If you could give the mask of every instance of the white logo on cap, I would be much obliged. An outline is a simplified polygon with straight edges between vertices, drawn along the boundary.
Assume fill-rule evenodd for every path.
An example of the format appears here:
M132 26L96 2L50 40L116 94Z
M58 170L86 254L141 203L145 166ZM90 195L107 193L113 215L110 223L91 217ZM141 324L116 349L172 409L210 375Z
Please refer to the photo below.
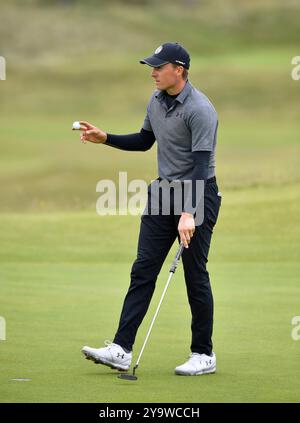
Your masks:
M155 54L157 54L161 52L163 47L161 46L160 46L155 50Z

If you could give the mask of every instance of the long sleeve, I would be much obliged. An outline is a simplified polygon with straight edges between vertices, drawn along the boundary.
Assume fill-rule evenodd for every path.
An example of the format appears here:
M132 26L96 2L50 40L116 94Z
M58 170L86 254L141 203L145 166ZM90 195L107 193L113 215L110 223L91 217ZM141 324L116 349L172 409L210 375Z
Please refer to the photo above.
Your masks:
M206 184L208 173L209 160L210 156L210 151L193 151L194 166L191 178L191 184L188 185L188 191L183 209L184 212L190 213L194 215L195 211L197 208L203 196L204 192L197 199L196 192L196 184L197 180L204 180L204 189Z
M126 135L121 135L107 134L107 140L103 145L111 146L122 150L131 151L146 151L151 148L155 141L155 136L153 132L146 130L142 128L140 132Z

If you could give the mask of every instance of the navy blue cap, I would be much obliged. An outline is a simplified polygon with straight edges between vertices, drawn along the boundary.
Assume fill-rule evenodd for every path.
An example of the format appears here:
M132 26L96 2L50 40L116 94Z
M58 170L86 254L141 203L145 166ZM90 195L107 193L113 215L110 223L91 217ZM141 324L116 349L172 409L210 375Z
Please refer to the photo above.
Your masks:
M172 43L173 42L169 42L163 44L156 49L153 55L142 60L140 60L140 64L148 64L149 66L156 67L169 63L177 64L189 69L190 63L190 57L188 52L180 44L176 42Z

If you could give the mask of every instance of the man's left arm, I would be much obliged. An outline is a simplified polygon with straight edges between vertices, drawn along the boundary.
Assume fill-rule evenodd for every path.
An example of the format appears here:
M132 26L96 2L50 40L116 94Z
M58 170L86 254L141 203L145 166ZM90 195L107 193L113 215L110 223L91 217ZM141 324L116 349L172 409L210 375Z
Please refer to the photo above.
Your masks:
M194 165L189 185L187 187L187 193L181 217L179 223L178 229L181 236L181 240L185 243L186 248L195 230L195 225L194 214L197 209L202 198L202 195L196 195L200 193L197 190L197 181L203 180L203 193L201 189L201 193L203 195L208 175L208 170L210 154L210 151L194 151L193 154Z
M201 200L202 195L198 196L200 190L200 195L203 194L206 183L208 176L208 172L209 162L211 151L196 151L192 153L193 157L194 165L189 185L188 186L188 191L186 196L186 200L182 211L190 214L194 214ZM202 189L197 191L197 181L203 181L203 191Z
M208 174L208 170L210 154L213 149L218 126L218 120L216 112L210 104L204 107L198 108L191 113L187 123L191 131L192 141L191 150L193 154L194 164L191 179L188 190L188 193L178 227L181 239L184 243L185 247L188 248L188 244L195 230L194 212L197 208L204 194L204 190ZM197 196L197 180L203 180L204 182L202 195Z

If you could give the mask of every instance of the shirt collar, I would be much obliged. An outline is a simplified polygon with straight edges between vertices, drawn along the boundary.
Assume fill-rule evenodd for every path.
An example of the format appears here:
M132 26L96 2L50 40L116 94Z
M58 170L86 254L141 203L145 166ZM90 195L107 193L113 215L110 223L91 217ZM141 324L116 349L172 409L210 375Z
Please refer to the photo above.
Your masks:
M183 103L190 92L192 88L192 84L187 80L184 86L184 87L177 97L176 96L175 100L181 103ZM165 93L165 91L163 90L159 90L159 92L154 96L159 100L161 100L163 97Z

